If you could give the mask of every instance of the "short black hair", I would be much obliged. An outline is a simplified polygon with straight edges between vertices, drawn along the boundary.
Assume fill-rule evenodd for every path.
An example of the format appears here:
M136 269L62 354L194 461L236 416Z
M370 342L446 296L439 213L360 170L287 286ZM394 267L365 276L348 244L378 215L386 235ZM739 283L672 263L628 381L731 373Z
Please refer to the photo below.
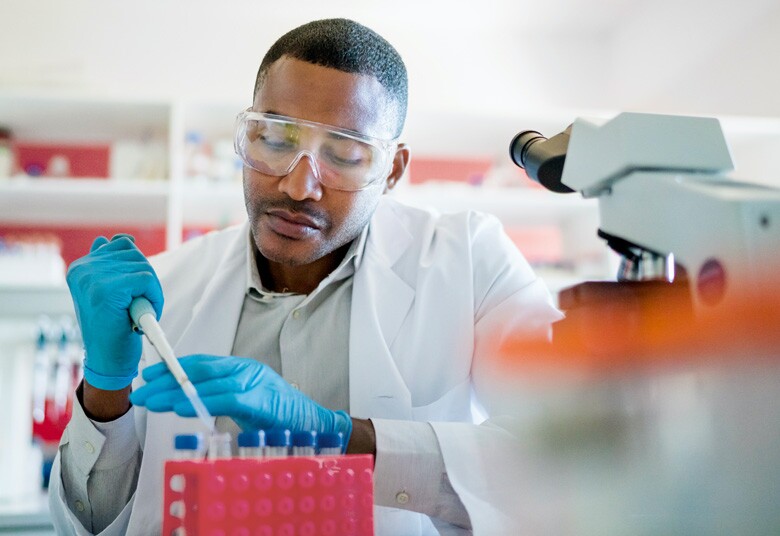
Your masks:
M295 28L282 36L272 45L261 62L256 78L253 99L264 82L269 67L284 55L310 63L336 69L348 73L363 74L373 76L384 87L392 101L395 101L397 113L395 128L395 136L400 135L405 121L408 97L408 83L406 67L400 55L390 43L374 31L350 19L337 18L314 21Z

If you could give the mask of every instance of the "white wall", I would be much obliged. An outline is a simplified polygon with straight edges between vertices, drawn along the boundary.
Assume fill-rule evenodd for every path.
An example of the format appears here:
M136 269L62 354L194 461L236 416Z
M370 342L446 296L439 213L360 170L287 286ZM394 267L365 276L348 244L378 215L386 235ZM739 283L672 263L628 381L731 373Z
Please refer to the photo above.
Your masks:
M503 152L513 132L526 128L558 128L583 111L609 112L624 109L657 112L769 116L780 115L780 3L775 0L657 0L653 2L638 0L496 0L489 2L450 0L371 2L303 0L287 4L242 0L211 1L142 0L119 2L100 0L0 0L0 89L42 87L101 94L208 99L249 102L256 68L265 50L283 32L303 22L320 17L347 16L371 26L394 43L407 61L410 77L410 118L407 133L424 152Z

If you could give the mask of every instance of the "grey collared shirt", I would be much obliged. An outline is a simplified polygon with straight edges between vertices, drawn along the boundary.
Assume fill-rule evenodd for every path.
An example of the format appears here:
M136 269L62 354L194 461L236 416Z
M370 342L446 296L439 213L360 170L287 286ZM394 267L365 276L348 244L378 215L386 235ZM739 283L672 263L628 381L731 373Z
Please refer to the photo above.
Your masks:
M237 356L253 358L271 367L294 387L322 406L329 409L349 412L349 355L348 348L353 275L359 266L365 246L368 229L366 227L352 243L341 263L309 295L273 292L265 289L259 275L251 233L247 237L247 291L244 299L231 354ZM231 432L235 438L239 428L228 418L217 418L218 430Z

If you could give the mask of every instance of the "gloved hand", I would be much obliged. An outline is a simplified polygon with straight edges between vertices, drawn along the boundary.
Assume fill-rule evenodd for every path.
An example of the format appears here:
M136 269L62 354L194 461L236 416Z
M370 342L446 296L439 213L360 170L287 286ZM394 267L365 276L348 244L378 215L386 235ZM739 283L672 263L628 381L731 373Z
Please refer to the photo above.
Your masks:
M230 416L243 430L285 428L292 431L341 432L348 444L352 429L351 419L346 412L329 410L319 405L291 386L272 369L252 359L239 357L220 357L208 355L194 355L179 358L181 364L209 412L213 415ZM132 403L156 412L173 411L184 417L196 417L194 409L165 364L161 362L143 369L142 375L147 384L135 390L130 397Z
M144 296L151 302L159 319L163 306L163 293L158 279L152 267L128 235L117 235L110 241L103 237L96 238L88 255L74 261L69 267L67 279L81 331L85 349L84 378L91 386L106 390L119 390L129 385L137 374L142 348L140 334L133 332L128 310L133 297Z

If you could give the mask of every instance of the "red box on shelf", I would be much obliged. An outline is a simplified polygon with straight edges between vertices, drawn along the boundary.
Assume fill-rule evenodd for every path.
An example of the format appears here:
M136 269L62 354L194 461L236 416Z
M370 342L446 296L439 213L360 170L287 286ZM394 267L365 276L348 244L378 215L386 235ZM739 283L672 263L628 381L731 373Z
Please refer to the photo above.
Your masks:
M71 144L28 142L15 142L17 165L21 172L31 176L87 178L108 178L110 171L110 144Z
M432 157L418 156L411 159L409 165L409 180L413 185L430 181L447 181L480 184L494 163L492 159L475 157L471 158L439 157Z
M341 456L326 456L242 459L236 458L201 461L168 461L165 465L165 485L163 503L163 535L170 536L181 534L207 536L348 536L373 536L373 457L368 455L345 455Z

